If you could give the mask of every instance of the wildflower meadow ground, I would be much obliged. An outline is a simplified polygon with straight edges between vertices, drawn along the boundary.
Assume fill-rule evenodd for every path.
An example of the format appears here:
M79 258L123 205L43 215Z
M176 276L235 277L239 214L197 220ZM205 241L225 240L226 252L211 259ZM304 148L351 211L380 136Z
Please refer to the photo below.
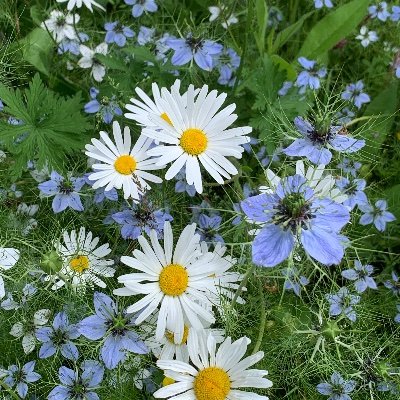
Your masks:
M158 399L185 400L387 400L400 398L400 6L397 1L351 0L0 0L0 400L135 400Z

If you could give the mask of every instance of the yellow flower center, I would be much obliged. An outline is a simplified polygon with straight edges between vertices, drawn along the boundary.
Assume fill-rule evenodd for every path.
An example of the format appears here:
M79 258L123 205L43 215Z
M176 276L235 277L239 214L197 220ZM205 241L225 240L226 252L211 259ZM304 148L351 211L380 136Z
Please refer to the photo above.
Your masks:
M198 155L202 153L207 149L208 139L206 135L202 130L195 128L191 128L184 131L180 139L180 145L185 152L191 155Z
M77 256L73 258L69 261L69 263L71 268L74 272L81 273L85 270L89 268L89 260L87 256Z
M165 112L161 114L161 118L165 121L170 125L173 126L173 124L168 115Z
M168 377L164 377L163 381L162 382L162 386L164 387L172 384L175 383L175 379L174 381L173 379Z
M184 332L182 341L179 343L180 345L186 344L189 332L189 329L185 324L184 328ZM177 343L175 343L174 338L174 333L169 331L168 330L165 334L166 337L170 343L175 344L179 344Z
M178 296L184 293L188 285L188 274L185 268L178 264L170 264L163 268L160 274L159 279L159 284L160 288L166 295L173 296Z
M137 166L136 160L130 155L123 155L119 157L115 160L114 166L116 171L123 175L129 175L133 173L136 169L136 164Z
M194 389L196 400L225 400L230 391L231 383L228 375L223 369L216 367L209 367L199 371L199 372L194 381Z

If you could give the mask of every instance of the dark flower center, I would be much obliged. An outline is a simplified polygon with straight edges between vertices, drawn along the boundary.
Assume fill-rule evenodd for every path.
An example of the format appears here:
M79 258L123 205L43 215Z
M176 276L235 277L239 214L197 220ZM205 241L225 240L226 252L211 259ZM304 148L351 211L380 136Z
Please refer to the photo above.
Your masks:
M201 39L195 38L191 36L186 39L186 44L195 52L199 51L203 47L204 41L205 40Z
M61 16L57 18L56 22L56 26L58 27L62 27L66 24L66 20L64 16Z
M53 343L57 346L60 346L65 343L68 339L66 332L59 329L58 329L53 332L52 339Z
M73 183L69 181L62 181L61 183L60 181L58 188L61 193L66 194L71 194L69 193L73 192Z

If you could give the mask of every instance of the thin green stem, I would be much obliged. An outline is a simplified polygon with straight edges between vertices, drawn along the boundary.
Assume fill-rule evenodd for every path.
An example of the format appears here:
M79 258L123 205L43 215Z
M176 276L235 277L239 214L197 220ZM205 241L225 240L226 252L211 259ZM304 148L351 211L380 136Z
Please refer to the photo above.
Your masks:
M254 354L258 352L262 343L263 338L265 330L266 318L266 305L264 296L264 292L262 284L262 283L261 279L257 280L259 292L260 306L260 325L257 340L253 349L252 354Z
M20 399L15 393L9 386L5 384L3 380L0 380L0 386L10 394L12 398L19 400Z
M244 287L246 284L249 277L252 273L254 269L254 265L252 263L247 270L240 284L235 293L231 303L231 308L233 308Z

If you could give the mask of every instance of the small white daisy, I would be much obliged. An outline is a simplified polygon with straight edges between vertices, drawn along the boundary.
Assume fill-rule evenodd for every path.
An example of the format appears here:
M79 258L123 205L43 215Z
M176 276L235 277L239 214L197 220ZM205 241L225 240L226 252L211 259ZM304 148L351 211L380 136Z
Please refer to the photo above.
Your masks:
M131 197L136 201L150 186L146 181L157 183L161 183L162 179L145 171L161 169L161 167L155 165L156 160L148 157L147 152L153 141L145 136L141 135L135 145L131 147L131 137L129 128L125 126L123 137L118 122L114 121L113 128L114 142L111 140L106 132L101 131L100 136L102 140L92 139L92 145L89 144L85 146L86 150L85 154L89 157L102 162L102 163L92 165L93 170L98 172L93 173L89 176L89 180L94 181L93 190L103 186L107 192L113 188L119 189L123 188L124 196L125 200Z
M149 115L150 119L161 129L147 127L142 130L143 134L166 145L157 145L147 153L152 156L160 156L157 165L164 166L173 161L170 168L166 171L165 179L169 180L176 176L182 167L186 166L186 180L189 185L194 184L197 192L202 193L203 187L199 161L210 175L220 184L224 184L224 178L228 179L239 172L226 157L241 158L244 150L241 145L251 140L245 135L251 133L252 127L227 128L238 118L233 112L236 106L232 104L220 111L221 107L227 96L224 92L218 96L216 89L208 93L208 86L204 85L201 90L197 93L191 84L185 97L186 101L181 96L175 86L171 88L171 93L165 88L161 88L161 96L159 100L162 109L168 117L168 122L159 115Z
M111 267L114 263L113 260L103 258L112 252L108 243L97 247L99 241L99 237L93 238L92 232L86 233L85 227L81 227L78 233L73 229L70 234L66 231L63 232L63 244L60 240L55 244L56 252L60 255L63 264L61 269L56 276L52 275L47 276L44 280L57 280L52 287L53 291L60 288L70 281L73 288L83 288L87 284L91 286L94 284L105 289L106 285L98 276L107 277L114 277L115 269Z
M92 6L95 6L99 8L105 12L105 8L93 0L57 0L57 2L61 3L66 2L68 1L67 8L68 10L72 10L74 7L81 8L83 4L84 5L92 12L93 12Z
M50 14L50 18L45 21L41 24L41 27L48 30L52 35L54 39L57 43L61 42L64 38L73 39L77 38L77 34L73 25L78 23L81 17L77 14L68 14L66 15L62 12L58 10L53 10Z
M35 348L36 343L35 334L36 329L39 328L47 323L51 314L51 310L47 309L40 309L34 313L33 320L26 322L28 323L19 322L15 323L12 327L10 331L11 335L17 338L22 338L22 346L25 354L31 353Z
M379 40L378 36L375 31L370 31L366 26L362 26L360 29L360 34L355 38L361 41L361 45L364 47L368 47L371 42L375 42Z
M114 294L122 296L135 296L139 294L145 294L143 298L127 308L128 313L137 313L136 324L139 324L156 312L160 306L157 322L156 335L157 340L161 340L165 334L166 330L173 330L175 343L181 343L184 336L184 325L186 320L194 329L201 330L205 323L212 324L215 320L211 308L211 304L207 294L217 292L216 284L214 276L220 276L221 263L215 261L213 252L202 253L199 242L200 236L195 234L196 224L186 226L180 236L173 252L173 235L171 226L169 222L164 223L164 249L158 242L156 230L151 230L150 235L151 245L142 235L138 239L143 251L134 250L133 257L121 256L121 262L141 272L123 275L117 278L125 287L114 290Z
M79 49L82 56L82 58L78 60L78 65L82 68L86 69L87 68L92 68L91 73L93 77L97 82L101 82L105 75L106 70L105 66L100 63L96 58L96 54L106 55L108 51L108 43L101 43L93 50L88 47L84 45L80 45Z
M0 272L3 270L8 270L12 268L16 263L19 260L20 254L19 250L12 248L4 248L0 247ZM2 299L5 295L4 280L0 273L0 299Z
M268 400L268 397L241 390L243 388L254 388L265 389L272 387L272 382L265 377L269 372L265 370L247 369L263 358L264 353L260 351L242 359L246 352L249 341L245 336L232 343L230 336L221 344L217 351L215 338L211 335L207 336L203 334L197 335L195 331L190 339L192 343L188 345L190 359L192 364L176 360L157 360L157 366L164 371L165 376L170 379L169 384L154 393L154 398L161 398L193 400Z

